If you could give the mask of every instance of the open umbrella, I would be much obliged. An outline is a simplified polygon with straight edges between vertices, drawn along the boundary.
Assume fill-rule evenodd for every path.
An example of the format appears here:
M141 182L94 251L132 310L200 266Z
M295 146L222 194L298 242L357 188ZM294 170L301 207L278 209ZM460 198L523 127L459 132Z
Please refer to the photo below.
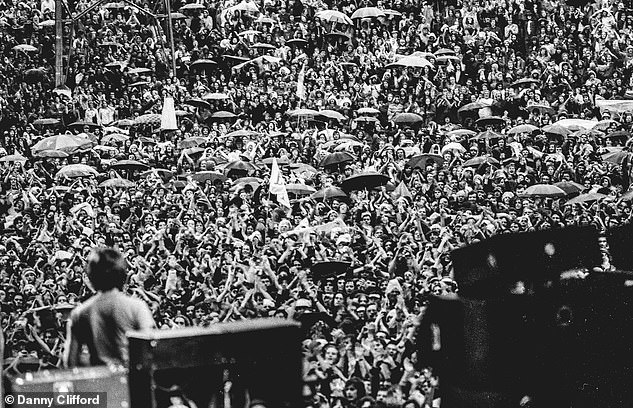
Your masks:
M124 142L128 140L129 140L129 136L122 134L114 133L112 133L107 135L102 138L102 143L117 142Z
M286 41L286 44L291 45L307 45L308 43L308 41L302 38L293 38L291 39Z
M202 99L207 100L223 100L230 99L230 98L227 94L214 92L215 93L209 93L203 96Z
M38 49L35 47L29 44L20 44L13 47L13 50L17 51L28 52L36 52Z
M633 189L630 189L622 195L619 199L621 201L629 201L633 200Z
M197 136L193 136L195 137L190 137L185 139L180 142L180 148L186 148L195 147L201 144L207 143L207 139L203 137Z
M33 125L37 126L41 126L56 125L60 124L60 120L56 118L42 118L34 120Z
M542 114L547 113L551 114L555 113L554 109L551 106L542 104L529 104L525 109L529 112L535 111L535 110Z
M122 127L130 127L134 125L134 121L131 119L121 119L112 123L111 126Z
M111 165L111 169L128 170L142 170L140 171L146 170L150 168L150 166L135 160L121 160Z
M429 163L437 163L438 166L442 166L444 160L442 156L434 154L423 154L412 157L406 164L412 168L419 168L425 170Z
M578 194L585 190L585 186L581 184L571 181L562 181L554 184L554 187L555 186L563 190L567 195Z
M467 104L463 106L458 109L458 113L461 113L471 111L477 111L480 109L491 106L491 103L487 102L475 101L477 102L472 102Z
M337 187L327 187L316 192L312 194L312 198L318 200L322 200L340 198L348 198L347 194L341 189Z
M314 187L310 186L300 183L291 183L286 185L286 189L288 193L296 195L308 195L312 194L316 192L316 190Z
M290 162L288 158L284 156L280 157L281 158L270 157L262 159L260 163L268 166L272 166L274 160L276 159L279 166L287 166L291 163Z
M608 196L604 195L606 194L598 193L589 193L585 194L582 194L569 200L564 204L567 205L571 205L590 202L600 200Z
M628 151L617 151L613 152L607 153L602 156L603 161L619 165L623 163L625 159L629 158L630 152Z
M210 117L211 119L218 120L226 120L235 118L238 116L233 113L226 111L218 111L213 113Z
M610 119L605 119L596 123L592 129L601 131L605 131L611 127L612 126L618 126L621 124L620 123L614 120Z
M358 109L357 112L359 115L366 115L379 114L380 112L380 110L374 108L368 107L365 107Z
M351 191L367 189L372 189L379 186L386 185L390 179L390 177L386 175L380 173L374 172L367 172L365 173L357 174L349 177L342 181L341 186L342 190L347 191Z
M440 56L439 56L435 59L436 63L446 63L450 62L459 63L462 59L455 55L442 55Z
M475 124L479 126L500 126L505 124L505 119L502 118L497 116L489 116L487 117L481 118L475 121Z
M344 115L339 112L332 110L327 109L323 110L320 110L318 113L319 116L322 116L331 119L341 121L345 120L346 118Z
M620 131L616 131L612 132L605 136L605 138L614 139L622 139L627 140L631 138L631 133L627 131L621 130Z
M488 165L500 165L500 162L496 159L492 157L488 156L478 156L468 160L461 165L464 167L478 167L485 164Z
M441 154L443 154L448 151L454 151L462 153L466 152L466 150L464 146L459 143L455 142L451 142L443 146L441 150Z
M81 128L88 127L94 129L98 129L102 127L102 126L98 124L93 122L83 121L77 121L72 123L67 126L69 128Z
M565 136L570 135L571 131L565 127L558 125L553 124L551 125L547 125L542 128L542 130L546 133L548 133L561 136Z
M140 172L140 177L147 177L151 175L155 175L160 177L165 180L168 180L174 176L173 172L169 170L161 168L153 168L148 170L141 173Z
M161 123L162 114L145 114L140 116L135 119L135 125L148 125L159 126Z
M502 138L504 137L501 133L495 132L491 130L488 130L481 132L471 139L476 140L486 140Z
M195 173L191 176L192 180L196 181L203 184L210 180L213 184L217 180L223 182L227 180L227 177L221 173L213 171L202 171Z
M451 49L445 48L441 48L434 53L436 57L442 56L445 55L455 55L455 51Z
M384 17L386 16L384 12L376 7L364 7L358 9L353 13L351 17L352 19L373 18Z
M354 119L354 121L358 123L372 123L376 124L380 122L379 121L377 118L368 116L361 116Z
M512 83L510 86L513 87L531 86L533 84L539 85L541 81L531 78L522 78Z
M432 68L433 64L426 59L425 58L412 55L408 55L391 63L386 65L386 68L401 67L423 68L427 67Z
M258 42L250 46L250 48L255 48L264 49L275 50L276 48L274 45L265 43Z
M181 7L180 8L179 10L183 11L198 10L202 10L205 8L203 4L195 3L189 3L191 4L186 4Z
M332 166L356 160L356 158L351 154L347 152L336 152L328 155L320 162L319 166L322 167Z
M217 65L217 62L214 61L210 59L200 59L193 62L192 62L190 66L194 68L199 68L204 69L213 67Z
M446 133L446 136L451 137L455 137L460 138L466 136L468 137L476 135L477 132L474 131L469 129L456 129Z
M249 172L258 170L258 168L252 163L247 161L241 160L238 160L230 162L223 166L225 170L232 170L245 171Z
M132 181L123 178L117 177L115 178L107 179L99 184L100 187L109 188L131 188L136 186L136 184Z
M404 124L409 124L422 122L424 120L420 115L413 113L398 113L400 114L396 114L393 118L393 123Z
M344 24L352 25L353 21L345 14L339 11L335 10L323 10L315 13L315 17L325 21Z
M527 124L524 124L513 127L506 133L511 134L531 133L533 132L539 129L539 128L533 125Z
M206 101L202 99L198 98L192 98L183 102L183 103L197 108L210 110L211 109L211 105Z
M7 155L0 158L0 162L14 163L17 162L26 162L27 160L28 159L20 154L10 154L12 155Z
M319 280L327 278L344 274L347 272L351 264L347 262L337 261L325 261L323 262L319 262L314 264L310 267L310 271L314 280Z
M307 117L316 116L320 113L318 111L310 109L297 109L293 110L290 110L286 112L287 115L291 117Z
M60 150L67 153L71 153L81 149L87 148L92 145L92 141L70 134L62 134L45 138L36 143L31 149L34 154L47 150Z
M292 163L288 166L292 171L298 174L305 173L312 173L314 174L318 172L318 170L312 166L302 163Z
M530 197L553 198L558 198L566 196L565 191L560 188L553 185L547 184L537 184L528 187L523 194L523 197Z
M64 158L69 157L69 154L63 151L59 150L40 150L42 151L33 152L33 153L36 157L43 158Z
M57 178L73 178L94 176L100 175L95 168L82 164L71 164L63 167L59 170L55 176Z
M250 137L259 135L259 133L257 132L243 129L239 129L226 134L226 135L223 136L227 138L236 137L234 138L243 137Z

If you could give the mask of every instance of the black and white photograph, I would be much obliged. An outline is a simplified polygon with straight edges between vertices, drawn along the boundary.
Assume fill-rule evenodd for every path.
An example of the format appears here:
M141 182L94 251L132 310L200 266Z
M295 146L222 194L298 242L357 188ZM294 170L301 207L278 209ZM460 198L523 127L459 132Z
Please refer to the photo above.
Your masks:
M633 1L623 0L0 0L0 395L0 408L632 408L633 400Z

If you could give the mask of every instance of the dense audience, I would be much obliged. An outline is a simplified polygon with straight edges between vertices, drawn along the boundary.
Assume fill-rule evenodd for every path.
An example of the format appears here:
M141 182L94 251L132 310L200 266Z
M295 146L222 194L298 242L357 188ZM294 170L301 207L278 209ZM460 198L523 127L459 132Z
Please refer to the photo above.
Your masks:
M0 291L7 374L58 367L64 343L64 322L73 306L92 295L83 273L87 255L94 246L111 246L125 253L131 271L125 289L148 303L160 328L167 329L270 316L301 320L306 323L305 372L312 407L436 407L442 392L432 371L419 368L413 342L418 316L423 313L428 295L456 292L449 256L451 249L497 234L592 224L603 230L630 221L631 211L629 143L632 129L633 17L629 2L602 1L582 6L553 1L465 1L429 3L424 0L361 2L288 1L171 3L176 72L173 72L166 12L152 2L104 3L64 26L66 53L63 87L54 87L54 0L0 3L0 125L2 152ZM67 4L74 17L90 7L90 1Z

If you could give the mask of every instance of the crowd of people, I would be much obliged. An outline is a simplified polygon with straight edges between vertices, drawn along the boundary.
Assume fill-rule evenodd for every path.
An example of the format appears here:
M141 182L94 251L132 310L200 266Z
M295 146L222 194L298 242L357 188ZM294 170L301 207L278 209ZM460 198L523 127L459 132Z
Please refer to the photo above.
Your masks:
M65 4L63 86L55 87L55 1L15 0L0 3L0 102L1 186L0 296L7 374L59 367L65 338L64 322L73 306L92 296L83 272L92 247L111 246L125 254L130 271L124 290L148 303L159 328L166 329L264 317L314 320L304 340L305 372L312 407L436 407L442 392L431 369L420 369L413 343L417 321L430 295L456 292L449 251L497 234L591 224L602 230L629 222L631 211L629 142L633 125L633 17L629 2L606 0L584 5L559 1L503 0L431 2L424 0L337 1L295 0L173 2L168 14L160 2L104 3L80 16L92 3Z

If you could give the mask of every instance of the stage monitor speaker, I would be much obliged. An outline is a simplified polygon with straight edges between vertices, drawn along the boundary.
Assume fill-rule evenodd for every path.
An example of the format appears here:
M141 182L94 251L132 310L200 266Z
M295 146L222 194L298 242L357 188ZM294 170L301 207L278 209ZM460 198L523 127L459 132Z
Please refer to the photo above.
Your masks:
M95 367L76 368L65 370L47 370L38 372L28 373L12 378L6 396L14 396L14 407L24 406L19 404L16 395L46 396L55 398L61 394L69 394L92 398L94 393L100 393L99 400L96 407L119 408L130 408L127 371L124 367L112 367L101 366ZM98 401L92 399L91 404ZM81 401L76 402L81 406L88 406L81 405ZM7 402L6 406L10 406Z
M166 408L179 403L190 401L200 408L219 407L243 408L255 400L261 401L263 406L273 408L294 408L302 405L302 370L300 328L298 323L277 319L262 319L242 322L219 324L204 329L198 328L165 331L159 330L132 333L128 334L130 355L130 389L132 406L136 408Z

